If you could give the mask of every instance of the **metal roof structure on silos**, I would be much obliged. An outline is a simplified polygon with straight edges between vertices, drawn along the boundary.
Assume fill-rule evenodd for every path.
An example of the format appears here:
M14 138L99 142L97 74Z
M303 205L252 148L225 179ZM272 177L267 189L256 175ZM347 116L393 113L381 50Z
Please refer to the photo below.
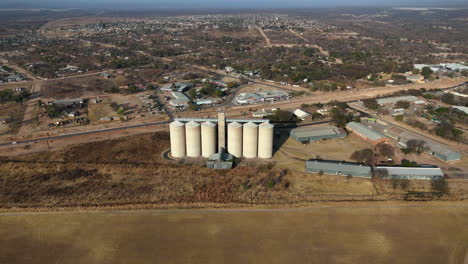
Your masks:
M212 122L217 123L218 121L218 119L208 118L175 118L175 120L183 122L192 122L190 121L199 122ZM267 123L271 122L267 119L226 119L226 122L231 123L231 122L246 123L250 122L257 123Z

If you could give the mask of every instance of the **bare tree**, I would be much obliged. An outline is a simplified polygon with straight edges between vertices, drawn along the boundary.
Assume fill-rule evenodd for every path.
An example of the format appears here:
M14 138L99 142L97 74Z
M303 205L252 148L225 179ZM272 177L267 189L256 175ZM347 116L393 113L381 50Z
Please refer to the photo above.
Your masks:
M395 151L394 147L389 144L385 143L380 143L382 144L377 145L377 149L378 153L387 157L388 158L393 158L394 154L395 156Z
M424 140L413 139L411 140L410 140L406 143L407 147L407 149L411 151L411 152L415 152L419 154L420 154L425 151L429 150L429 146L427 144Z
M356 151L351 155L351 159L355 160L359 162L365 163L369 165L372 165L374 162L374 153L372 149L365 149L357 151Z

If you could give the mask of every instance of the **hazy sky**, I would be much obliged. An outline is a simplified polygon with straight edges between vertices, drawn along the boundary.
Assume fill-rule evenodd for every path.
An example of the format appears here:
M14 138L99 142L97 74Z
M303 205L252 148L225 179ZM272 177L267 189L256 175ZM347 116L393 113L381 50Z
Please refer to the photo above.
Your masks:
M179 8L183 9L190 8L276 8L317 7L350 6L444 6L448 7L453 6L468 6L468 0L325 0L229 0L0 0L0 8L7 8L97 8L157 8Z

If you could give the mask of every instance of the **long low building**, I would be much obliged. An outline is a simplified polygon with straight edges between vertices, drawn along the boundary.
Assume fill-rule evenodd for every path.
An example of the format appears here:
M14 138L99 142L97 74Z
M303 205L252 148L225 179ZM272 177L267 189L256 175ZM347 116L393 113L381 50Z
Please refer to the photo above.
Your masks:
M289 98L289 94L286 92L279 90L271 90L269 91L261 91L253 93L240 93L235 99L235 101L239 104L254 104L264 102L269 102L286 99Z
M414 133L392 125L385 125L373 124L373 128L382 133L386 136L398 142L399 147L403 148L407 148L407 142L411 140L421 140L426 142L429 148L426 152L442 160L447 162L459 160L461 159L461 153L451 149L428 138L418 135Z
M396 179L424 180L430 180L441 179L445 176L440 168L435 168L413 167L388 167L378 166L374 169L377 171L382 171L378 174L383 178Z
M444 178L444 174L440 168L436 167L395 167L379 166L375 167L373 172L371 167L363 164L350 162L330 160L321 160L313 159L306 162L306 173L319 173L335 175L367 178L371 178L373 173L377 176L386 179L398 179L421 180L435 180Z
M306 127L302 127L291 130L290 136L297 141L302 142L306 142L319 141L324 139L343 138L347 136L346 130L333 126L322 126L320 127L308 126Z
M382 134L367 126L361 123L353 122L351 122L346 125L346 129L354 133L360 137L374 145L377 145L381 143L389 143L390 139L386 137Z
M377 99L377 103L380 105L391 104L396 103L399 101L403 101L414 102L418 100L418 98L414 96L399 96L397 97L390 97Z
M372 173L371 168L372 167L357 163L339 161L327 160L320 160L315 159L306 161L306 173L320 173L336 175L357 177L368 178L372 178Z

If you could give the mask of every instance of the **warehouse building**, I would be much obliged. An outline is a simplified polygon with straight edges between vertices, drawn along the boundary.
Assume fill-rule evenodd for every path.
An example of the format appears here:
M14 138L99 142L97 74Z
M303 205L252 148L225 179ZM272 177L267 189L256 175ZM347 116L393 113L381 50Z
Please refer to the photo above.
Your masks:
M381 143L389 143L390 139L386 137L382 134L367 126L361 123L353 122L351 122L346 125L346 129L354 133L363 139L369 142L375 146Z
M403 101L414 102L418 100L418 98L414 96L400 96L396 97L392 97L384 98L377 99L377 103L380 105L393 104L398 102L399 101Z
M188 104L190 101L190 100L186 95L181 92L173 91L171 93L174 98L174 99L169 102L170 105L175 108L185 108Z
M342 138L346 137L347 134L345 130L334 126L325 126L317 127L310 126L304 127L296 128L292 130L290 136L297 141L302 142L308 142L324 140L325 139Z
M411 132L403 131L405 132L400 133L398 139L398 143L401 147L406 148L408 141L413 139L426 141L426 142L429 147L427 153L436 157L446 162L461 160L461 153L450 149L438 143L419 136Z
M314 159L312 160L306 161L306 173L320 173L336 175L357 177L368 178L372 177L371 167L362 164L356 163L339 161L327 160L318 160Z
M432 140L395 126L386 126L379 129L377 126L373 126L377 129L383 133L384 135L397 141L400 148L407 148L407 142L411 140L420 140L425 141L429 149L427 153L447 162L459 160L461 159L461 153L453 150Z
M254 93L241 93L235 98L235 102L242 105L247 104L254 104L264 102L271 102L285 99L289 98L289 94L286 92L279 90L272 90L268 91L262 91Z
M84 99L80 98L76 98L72 99L68 99L58 100L53 101L53 104L60 105L68 106L75 105L80 105L84 104Z
M378 166L374 169L377 171L381 171L385 172L380 174L382 178L391 179L400 179L421 180L432 180L441 179L445 176L440 168L411 167L384 167Z

